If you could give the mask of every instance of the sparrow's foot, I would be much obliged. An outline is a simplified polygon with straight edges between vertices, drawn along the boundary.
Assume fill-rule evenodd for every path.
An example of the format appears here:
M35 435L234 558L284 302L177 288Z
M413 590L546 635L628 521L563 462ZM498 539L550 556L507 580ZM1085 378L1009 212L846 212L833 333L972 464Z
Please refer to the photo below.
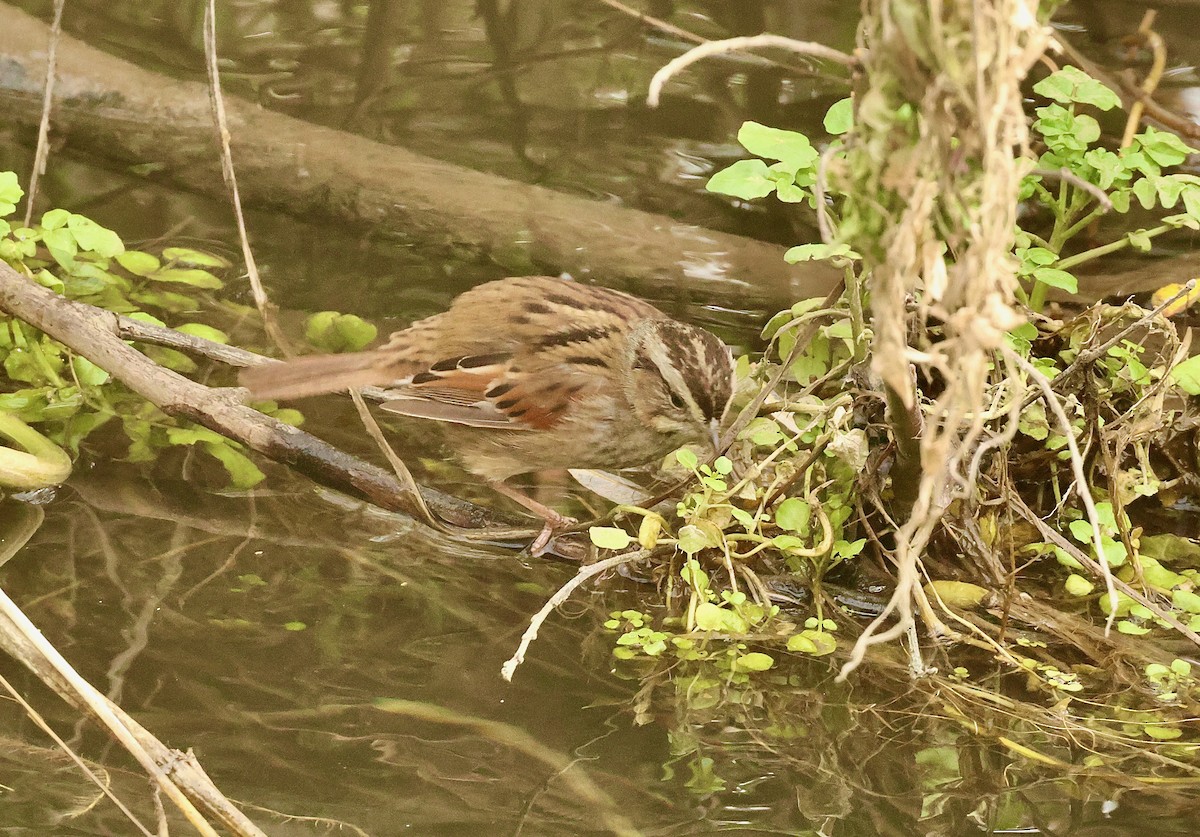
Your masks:
M548 510L554 516L544 515L545 525L530 547L532 557L539 557L547 551L556 536L576 525L578 521L573 518L562 515L552 510Z
M545 553L555 536L577 525L578 521L562 514L500 481L491 481L492 488L515 501L544 520L544 527L530 546L531 553L535 558Z

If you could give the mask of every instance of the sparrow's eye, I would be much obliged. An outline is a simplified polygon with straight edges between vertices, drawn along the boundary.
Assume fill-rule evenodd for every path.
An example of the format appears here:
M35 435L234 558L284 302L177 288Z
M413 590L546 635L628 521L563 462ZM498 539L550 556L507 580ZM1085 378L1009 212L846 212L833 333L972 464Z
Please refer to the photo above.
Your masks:
M670 402L673 407L680 410L684 409L685 403L682 397L676 392L672 390L669 393Z

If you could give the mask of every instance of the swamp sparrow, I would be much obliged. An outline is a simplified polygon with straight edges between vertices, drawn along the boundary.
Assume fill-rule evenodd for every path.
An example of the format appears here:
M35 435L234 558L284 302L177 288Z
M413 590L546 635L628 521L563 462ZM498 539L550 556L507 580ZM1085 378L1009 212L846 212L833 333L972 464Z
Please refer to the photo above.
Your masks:
M243 370L240 381L256 399L288 399L372 385L389 387L396 397L382 405L384 410L445 423L449 441L466 468L543 519L546 525L532 546L535 554L542 552L555 531L575 522L503 483L513 476L543 469L570 468L614 470L644 464L685 444L710 440L714 445L733 390L733 362L728 348L708 331L672 320L652 305L624 293L550 277L520 277L489 282L461 294L445 312L428 317L393 335L378 349L356 353L305 357Z

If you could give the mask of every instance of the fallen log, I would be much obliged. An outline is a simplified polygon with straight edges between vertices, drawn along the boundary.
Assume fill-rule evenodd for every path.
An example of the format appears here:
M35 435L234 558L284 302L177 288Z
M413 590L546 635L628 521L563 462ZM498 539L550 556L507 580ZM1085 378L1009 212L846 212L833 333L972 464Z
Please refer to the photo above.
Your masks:
M494 252L520 246L538 267L633 290L655 288L655 296L692 295L706 302L731 304L782 303L825 294L840 278L840 272L822 263L784 264L782 247L683 223L669 217L601 203L461 167L270 111L234 96L225 97L239 187L243 201L338 218L350 223L374 225L419 242L442 242ZM57 47L57 78L50 134L75 146L131 163L150 164L180 184L204 193L225 196L207 88L202 83L174 80L138 67L64 34ZM0 79L0 115L11 125L37 126L40 116L49 27L12 6L0 5L0 53L5 57Z

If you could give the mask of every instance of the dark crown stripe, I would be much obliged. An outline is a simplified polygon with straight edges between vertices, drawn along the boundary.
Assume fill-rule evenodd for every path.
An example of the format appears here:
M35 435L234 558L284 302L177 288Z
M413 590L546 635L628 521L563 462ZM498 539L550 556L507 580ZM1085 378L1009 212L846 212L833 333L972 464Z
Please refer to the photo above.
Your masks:
M545 298L548 302L574 309L585 309L610 313L622 318L635 317L645 315L638 305L639 301L618 292L605 289L593 288L581 285L579 297L570 296L565 294L549 294Z

